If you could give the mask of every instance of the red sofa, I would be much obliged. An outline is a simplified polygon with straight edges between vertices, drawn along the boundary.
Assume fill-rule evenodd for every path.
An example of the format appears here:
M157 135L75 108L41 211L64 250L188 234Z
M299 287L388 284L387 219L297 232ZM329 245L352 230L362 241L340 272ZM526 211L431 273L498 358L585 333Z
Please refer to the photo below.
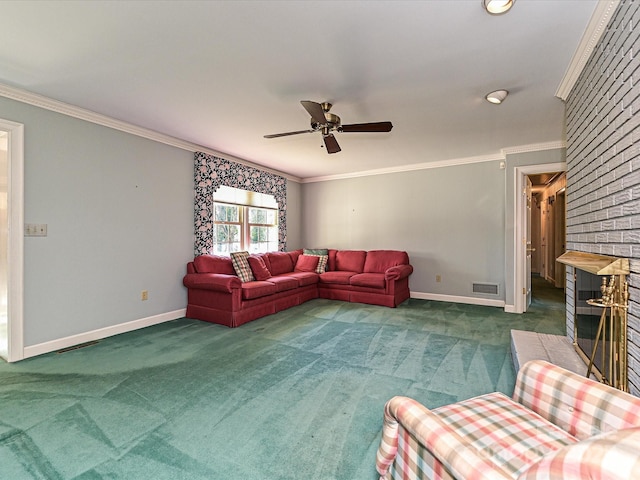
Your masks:
M273 252L251 256L261 258L268 271L256 272L255 277L263 279L244 282L237 276L230 258L210 255L202 255L189 262L183 282L188 291L187 317L235 327L264 316L298 305L315 298L324 298L394 307L410 297L408 278L413 271L407 252L391 250L337 250L329 249L328 254L327 270L320 273L309 271L309 255L303 255L303 250L287 252Z

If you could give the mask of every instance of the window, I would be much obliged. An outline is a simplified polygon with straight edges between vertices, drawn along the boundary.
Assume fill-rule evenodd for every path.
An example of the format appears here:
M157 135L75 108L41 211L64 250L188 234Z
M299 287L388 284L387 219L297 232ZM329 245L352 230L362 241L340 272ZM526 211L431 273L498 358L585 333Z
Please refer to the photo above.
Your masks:
M258 253L278 250L278 214L277 205L273 196L227 187L220 187L214 195L214 211L213 254L228 256L231 252L247 250L251 253Z

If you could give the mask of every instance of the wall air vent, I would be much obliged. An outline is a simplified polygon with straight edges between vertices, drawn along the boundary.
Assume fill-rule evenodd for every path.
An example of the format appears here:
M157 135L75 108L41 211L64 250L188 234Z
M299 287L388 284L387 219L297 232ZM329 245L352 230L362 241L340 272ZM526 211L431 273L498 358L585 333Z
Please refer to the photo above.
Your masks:
M479 283L472 283L472 289L473 293L483 294L490 295L498 295L499 291L497 284Z

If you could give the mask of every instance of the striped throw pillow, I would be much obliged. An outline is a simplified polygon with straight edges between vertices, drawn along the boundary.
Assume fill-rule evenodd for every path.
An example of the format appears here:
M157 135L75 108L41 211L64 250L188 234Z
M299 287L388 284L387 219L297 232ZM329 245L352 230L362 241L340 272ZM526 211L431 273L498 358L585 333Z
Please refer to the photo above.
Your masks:
M242 282L247 282L255 280L248 260L250 254L246 251L241 252L232 252L231 257L235 272Z

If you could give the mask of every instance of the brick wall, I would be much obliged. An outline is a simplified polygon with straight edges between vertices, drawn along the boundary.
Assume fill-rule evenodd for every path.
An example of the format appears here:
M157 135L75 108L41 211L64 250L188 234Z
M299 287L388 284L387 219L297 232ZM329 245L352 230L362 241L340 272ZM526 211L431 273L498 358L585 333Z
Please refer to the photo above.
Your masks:
M631 259L629 325L629 370L630 392L640 396L640 143L640 28L640 1L623 0L614 14L605 32L567 99L567 249L627 258ZM572 269L567 270L567 309L571 311L574 290ZM573 339L573 318L570 311L567 316L567 334Z

